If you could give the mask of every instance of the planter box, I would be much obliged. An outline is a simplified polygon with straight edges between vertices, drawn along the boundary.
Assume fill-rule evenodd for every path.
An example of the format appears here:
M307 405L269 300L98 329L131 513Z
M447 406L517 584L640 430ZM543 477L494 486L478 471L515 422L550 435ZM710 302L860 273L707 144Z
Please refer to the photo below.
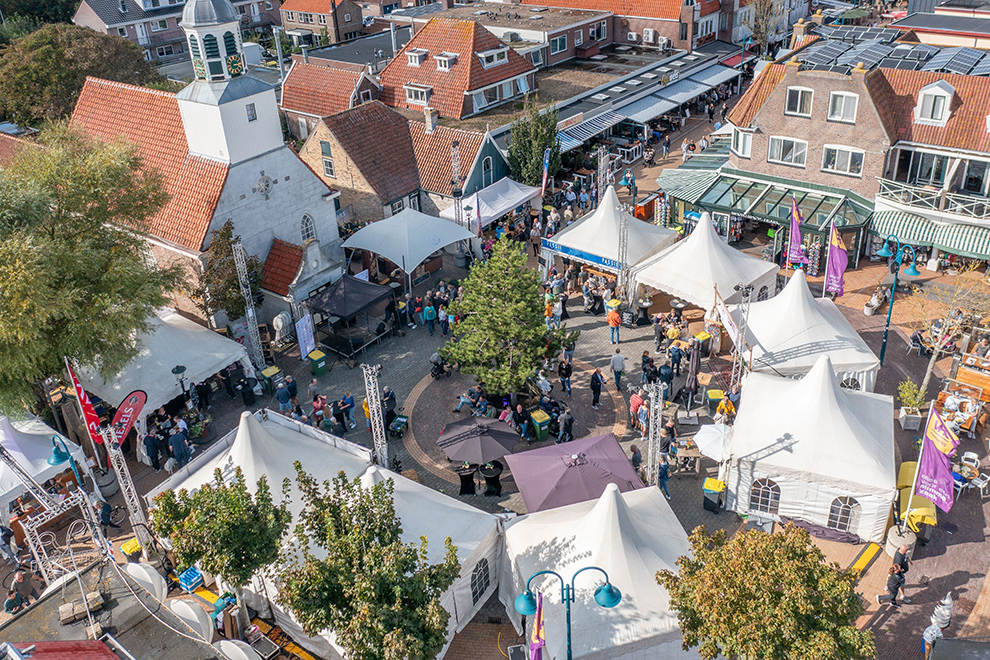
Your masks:
M900 407L898 420L903 430L919 430L922 422L922 416L920 410L915 408L910 408Z

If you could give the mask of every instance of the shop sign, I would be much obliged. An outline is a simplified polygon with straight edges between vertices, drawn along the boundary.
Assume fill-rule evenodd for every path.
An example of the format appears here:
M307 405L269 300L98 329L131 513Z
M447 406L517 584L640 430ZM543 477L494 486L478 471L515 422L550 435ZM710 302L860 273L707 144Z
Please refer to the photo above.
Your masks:
M598 265L616 271L620 270L620 264L617 260L611 259L597 255L590 254L585 252L561 245L547 239L542 239L542 247L557 253L575 258L588 263Z
M575 115L559 122L558 121L557 128L558 131L562 131L574 126L582 122L584 118L583 112Z

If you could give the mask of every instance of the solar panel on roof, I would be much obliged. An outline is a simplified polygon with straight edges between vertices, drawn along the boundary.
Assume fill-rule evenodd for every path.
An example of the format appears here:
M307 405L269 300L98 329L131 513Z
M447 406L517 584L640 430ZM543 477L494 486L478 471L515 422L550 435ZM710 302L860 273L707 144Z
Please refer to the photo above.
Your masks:
M906 58L921 61L926 61L936 54L940 52L940 48L922 44L919 44L914 47Z
M924 71L940 71L950 62L955 55L958 48L946 48L935 54L926 64L922 69Z
M990 75L990 56L982 60L970 71L969 75Z
M905 70L917 70L921 65L921 63L916 61L910 60L899 60L895 68Z

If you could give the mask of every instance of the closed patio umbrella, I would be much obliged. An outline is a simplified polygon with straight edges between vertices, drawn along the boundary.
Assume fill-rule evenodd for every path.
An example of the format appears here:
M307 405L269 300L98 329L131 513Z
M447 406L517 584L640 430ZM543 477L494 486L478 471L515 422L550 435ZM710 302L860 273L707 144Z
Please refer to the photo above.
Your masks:
M519 434L506 423L499 420L482 417L472 417L447 425L442 431L436 443L452 461L480 464L484 464L502 457L511 452L519 440Z
M693 400L694 396L697 392L699 384L698 380L698 376L700 372L701 354L700 342L693 337L690 342L688 367L687 371L685 389L688 394L687 410L689 413L693 405Z

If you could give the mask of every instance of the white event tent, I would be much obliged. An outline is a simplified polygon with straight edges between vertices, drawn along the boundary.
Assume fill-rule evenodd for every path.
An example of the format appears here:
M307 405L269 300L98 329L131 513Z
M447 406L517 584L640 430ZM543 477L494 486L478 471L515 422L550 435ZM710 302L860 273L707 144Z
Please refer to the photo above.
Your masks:
M342 245L347 248L362 249L381 255L407 272L411 272L431 254L444 247L459 241L475 238L475 234L449 220L428 215L412 209L406 208L397 214L379 221L370 223L356 232Z
M486 226L529 201L541 196L540 188L525 185L506 177L496 182L472 195L464 196L461 203L464 217L473 231L477 233L477 221L480 216L482 227ZM453 220L455 216L455 210L453 205L440 211L440 216L449 220Z
M728 508L742 514L776 520L785 517L857 536L864 541L881 542L896 489L893 399L889 396L841 388L828 356L821 356L812 369L799 381L761 373L750 373L743 382L739 412L723 452Z
M602 201L596 209L562 230L551 238L542 240L544 257L555 254L612 271L618 271L621 267L619 249L619 239L624 215L628 223L627 265L635 264L647 256L674 245L678 236L674 230L663 228L638 219L622 211L614 187L610 185L602 197Z
M594 565L606 571L611 583L621 592L622 600L615 608L603 609L592 599L596 587L605 581L599 571L586 571L576 579L576 599L572 606L572 637L574 657L592 660L684 660L700 658L695 651L684 651L676 613L670 609L668 592L655 581L656 572L662 569L677 570L676 559L689 553L688 537L662 494L654 487L620 493L616 485L610 483L600 498L523 516L506 524L504 558L502 563L499 595L517 631L523 633L521 615L514 609L514 599L525 591L527 579L540 570L555 570L569 583L576 570ZM565 658L565 610L560 601L560 583L554 577L542 576L533 581L532 588L543 593L546 640L550 658Z
M879 360L838 308L830 299L814 298L808 287L803 270L797 270L780 293L769 300L751 303L747 326L747 343L753 347L752 370L766 373L771 373L786 377L800 377L807 373L822 355L828 355L839 378L846 386L867 391L873 391L880 366ZM730 310L738 325L741 321L741 309L737 306Z
M667 292L703 309L712 309L715 301L715 287L726 303L741 302L740 294L733 289L737 284L754 285L754 300L772 297L776 290L776 278L779 268L776 264L749 255L728 245L717 234L708 215L705 211L692 233L684 240L634 266L631 273L631 281Z
M82 448L38 419L11 422L6 416L0 416L0 442L24 471L40 484L72 467L68 462L53 466L47 462L53 453L53 438L57 437L65 442L65 446L77 464L80 472L87 475L90 471ZM6 524L6 516L10 504L24 493L26 489L16 473L5 464L0 463L0 513L4 516L1 524Z
M299 460L305 472L320 482L331 480L342 470L350 479L359 478L366 487L390 478L394 480L394 504L403 529L403 542L419 544L420 536L427 536L430 562L438 563L445 554L444 539L449 536L457 547L457 555L462 567L461 575L441 601L451 615L448 640L471 620L496 587L495 570L500 553L500 540L496 517L389 471L372 466L370 451L348 441L268 411L243 412L239 427L145 496L150 507L157 494L168 490L195 489L213 480L217 468L227 477L239 466L252 490L260 476L265 476L274 492L278 492L285 477L292 482L289 508L296 523L303 504L295 482L296 474L294 463ZM308 636L291 614L272 601L279 590L273 580L258 578L246 590L246 597L253 608L272 614L277 623L303 647L320 657L341 659L342 653L329 630L315 637Z
M106 382L94 368L81 368L76 372L87 393L95 395L116 408L130 392L139 389L145 391L148 398L144 408L145 413L149 413L181 394L182 390L172 371L176 365L186 366L185 379L187 389L236 362L242 365L247 375L253 375L253 369L244 346L213 331L170 311L161 316L151 318L151 330L138 336L139 352L119 374Z

